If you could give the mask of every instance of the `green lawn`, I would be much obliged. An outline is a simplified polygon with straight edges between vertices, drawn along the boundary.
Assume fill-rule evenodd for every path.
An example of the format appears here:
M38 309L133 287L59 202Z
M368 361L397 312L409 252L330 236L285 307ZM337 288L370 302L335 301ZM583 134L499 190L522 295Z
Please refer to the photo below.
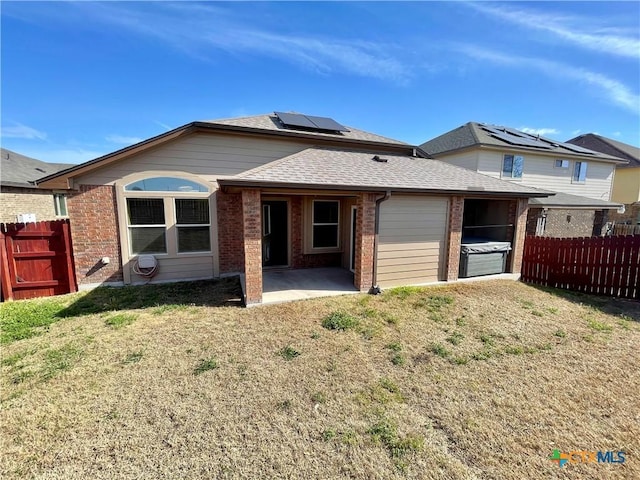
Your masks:
M238 282L226 281L95 290L88 293L3 304L0 309L2 351L0 465L1 478L374 478L503 479L544 478L640 478L635 452L639 451L640 371L640 305L635 302L574 294L505 281L458 284L444 287L391 289L378 296L352 295L247 309L239 308ZM628 460L622 465L578 464L560 468L548 459L554 450L625 450Z

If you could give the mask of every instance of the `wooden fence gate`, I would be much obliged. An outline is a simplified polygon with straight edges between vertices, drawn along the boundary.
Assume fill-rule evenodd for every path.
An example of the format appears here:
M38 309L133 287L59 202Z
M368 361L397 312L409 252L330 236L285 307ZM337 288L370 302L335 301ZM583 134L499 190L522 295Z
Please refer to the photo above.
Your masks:
M70 232L68 219L24 224L18 223L0 224L1 283L3 300L14 300L62 294L78 291L74 271Z
M527 236L525 240L521 278L524 282L595 294L635 299L640 299L640 235L628 236L595 237L585 238L555 238Z

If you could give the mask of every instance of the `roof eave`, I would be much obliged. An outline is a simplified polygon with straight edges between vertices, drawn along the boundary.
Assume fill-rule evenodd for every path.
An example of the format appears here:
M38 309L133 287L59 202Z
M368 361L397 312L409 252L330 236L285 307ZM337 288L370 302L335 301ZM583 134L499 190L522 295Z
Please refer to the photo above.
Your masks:
M513 145L500 145L483 143L479 143L436 153L431 153L430 156L435 159L444 156L456 153L477 149L484 149L502 151L506 149L513 151L558 157L563 156L567 156L574 158L588 160L594 160L605 163L610 163L619 166L626 166L629 162L623 159L604 158L600 156L590 155L582 155L578 153L547 151L536 149L529 149Z
M321 184L297 183L274 182L239 179L218 179L218 184L224 189L236 187L241 188L269 188L289 190L302 190L306 189L311 190L334 190L360 192L385 192L389 191L399 193L423 193L457 195L464 194L475 196L495 196L515 198L539 198L553 196L554 192L510 192L487 190L475 190L467 189L463 190L447 189L434 189L404 188L381 186L364 186Z

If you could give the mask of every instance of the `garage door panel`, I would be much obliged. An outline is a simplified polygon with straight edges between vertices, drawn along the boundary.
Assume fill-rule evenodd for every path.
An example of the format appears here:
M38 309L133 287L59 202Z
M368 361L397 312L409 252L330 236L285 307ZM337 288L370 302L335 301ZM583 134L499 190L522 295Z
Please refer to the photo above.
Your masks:
M439 262L439 256L436 251L434 254L426 256L412 257L404 257L386 258L379 260L378 265L379 271L381 271L382 267L394 266L409 265L413 265L430 266Z
M379 284L384 287L397 285L433 282L439 280L442 267L448 218L448 198L438 197L411 196L409 197L393 197L381 204L377 271Z
M380 252L407 251L420 250L425 250L429 251L434 250L439 251L443 243L442 241L418 242L413 241L407 242L403 242L401 238L400 240L394 243L385 243L387 244L380 243L379 248L379 257L384 257L384 255L380 255Z

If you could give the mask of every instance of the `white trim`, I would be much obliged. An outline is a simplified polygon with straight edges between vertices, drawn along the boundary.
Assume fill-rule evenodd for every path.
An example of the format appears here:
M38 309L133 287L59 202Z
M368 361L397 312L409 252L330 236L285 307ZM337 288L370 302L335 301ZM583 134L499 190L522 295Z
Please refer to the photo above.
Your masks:
M335 251L339 251L341 246L340 237L340 221L341 201L338 199L313 199L311 205L311 249L315 251L324 251L328 250ZM315 211L314 207L316 202L333 203L337 203L337 210L338 214L336 222L326 223L315 223ZM336 245L321 247L314 247L314 226L336 226Z

